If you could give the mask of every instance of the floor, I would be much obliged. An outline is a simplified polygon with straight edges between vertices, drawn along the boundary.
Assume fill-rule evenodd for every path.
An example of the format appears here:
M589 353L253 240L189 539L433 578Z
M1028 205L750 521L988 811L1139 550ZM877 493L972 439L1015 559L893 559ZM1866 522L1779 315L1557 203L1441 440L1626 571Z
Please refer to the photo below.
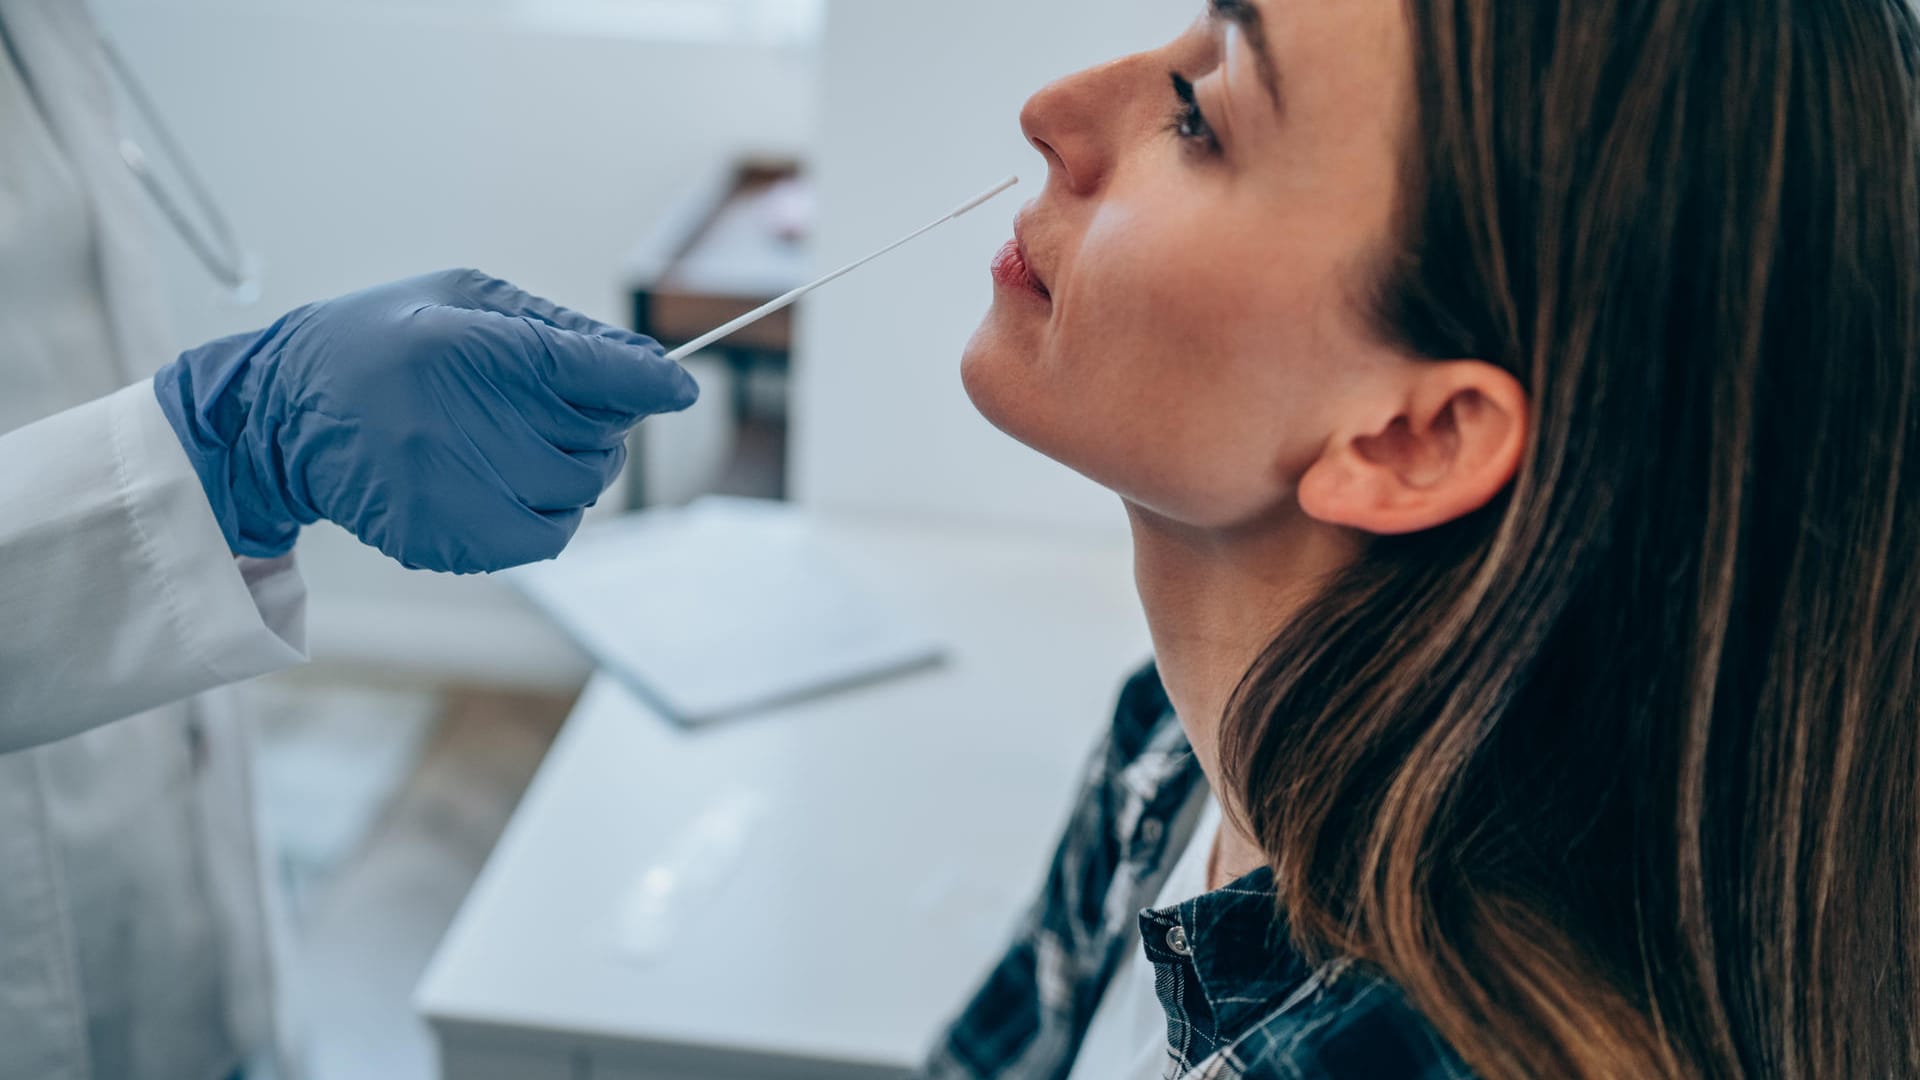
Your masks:
M457 691L436 696L441 706L410 757L411 767L397 772L356 841L333 866L312 854L338 842L339 827L331 824L301 830L299 809L278 812L288 847L281 860L293 889L296 942L283 979L302 1028L298 1052L307 1064L309 1080L430 1080L437 1074L431 1038L410 1007L414 987L571 706L572 697ZM402 721L380 738L351 722L331 725L342 744L354 744L375 767L410 737L404 721L419 710L419 692L358 691L345 707ZM292 748L314 770L330 770L341 750L276 738L299 726L274 721L285 712L265 711L262 777L273 773L275 750ZM263 793L264 817L274 819L273 795ZM331 693L330 708L342 709L337 689Z

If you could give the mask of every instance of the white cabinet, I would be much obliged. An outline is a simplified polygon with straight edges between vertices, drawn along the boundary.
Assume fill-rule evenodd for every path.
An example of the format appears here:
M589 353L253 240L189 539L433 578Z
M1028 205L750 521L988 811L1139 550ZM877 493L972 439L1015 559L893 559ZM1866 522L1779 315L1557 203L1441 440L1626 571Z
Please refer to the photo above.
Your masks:
M1149 654L1125 544L1010 539L1005 534L822 520L817 533L837 564L946 642L952 659L941 667L696 731L675 728L603 675L585 693L442 945L418 993L418 1006L441 1034L449 1080L746 1080L882 1080L911 1070L987 970L1041 881L1087 753L1107 721L1123 678ZM729 862L651 917L650 948L635 947L633 904L649 872L711 820L716 808L756 806ZM487 1073L486 1053L513 1062Z

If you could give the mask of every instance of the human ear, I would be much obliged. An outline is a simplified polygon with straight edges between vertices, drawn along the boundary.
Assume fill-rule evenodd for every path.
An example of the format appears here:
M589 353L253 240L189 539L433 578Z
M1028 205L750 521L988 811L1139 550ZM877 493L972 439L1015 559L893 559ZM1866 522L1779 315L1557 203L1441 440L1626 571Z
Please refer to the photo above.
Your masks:
M1303 511L1316 520L1379 535L1407 534L1431 529L1465 516L1487 505L1509 484L1517 472L1527 441L1530 411L1525 391L1514 377L1497 366L1479 361L1406 361L1406 366L1384 381L1379 393L1352 405L1352 421L1335 432L1298 482L1297 497Z

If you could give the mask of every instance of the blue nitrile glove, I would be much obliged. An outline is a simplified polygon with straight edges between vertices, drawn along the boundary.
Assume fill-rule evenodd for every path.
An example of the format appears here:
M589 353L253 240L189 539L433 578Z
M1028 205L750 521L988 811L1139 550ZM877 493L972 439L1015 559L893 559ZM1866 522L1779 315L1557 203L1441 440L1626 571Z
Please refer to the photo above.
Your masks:
M568 543L581 518L623 467L627 431L646 415L685 409L697 399L697 385L651 339L592 321L472 270L430 274L300 308L263 331L226 338L190 351L157 373L154 389L196 470L234 553L269 558L291 549L300 526L328 518L409 568L471 573L495 570L555 556Z

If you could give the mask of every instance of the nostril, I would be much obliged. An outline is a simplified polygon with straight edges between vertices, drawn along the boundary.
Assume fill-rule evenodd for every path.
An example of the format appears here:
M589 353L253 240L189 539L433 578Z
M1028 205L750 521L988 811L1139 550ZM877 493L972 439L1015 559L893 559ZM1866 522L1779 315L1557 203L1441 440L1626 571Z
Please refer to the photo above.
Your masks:
M1069 190L1078 190L1073 172L1063 156L1054 145L1039 135L1030 134L1028 138L1033 147L1045 158L1049 172L1056 174L1065 179Z
M1093 181L1098 174L1098 160L1090 157L1095 147L1091 137L1096 129L1100 108L1086 99L1085 86L1072 79L1057 82L1042 89L1026 102L1020 113L1020 127L1026 138L1047 162L1051 179L1066 184L1067 190L1082 191L1082 185Z
M1061 167L1062 157L1047 137L1050 120L1050 111L1046 105L1049 91L1044 90L1027 101L1021 111L1019 121L1022 132L1033 147L1045 157L1050 167Z

